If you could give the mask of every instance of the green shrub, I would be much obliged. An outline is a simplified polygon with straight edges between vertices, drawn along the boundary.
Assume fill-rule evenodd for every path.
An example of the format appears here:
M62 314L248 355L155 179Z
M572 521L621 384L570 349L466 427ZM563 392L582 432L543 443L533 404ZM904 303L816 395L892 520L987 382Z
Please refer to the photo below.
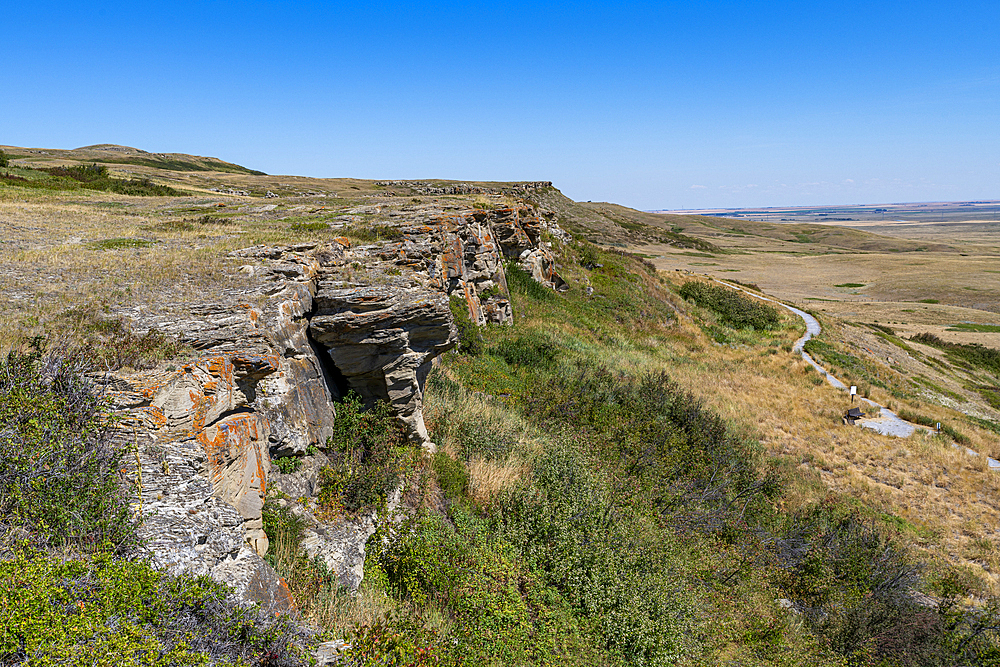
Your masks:
M592 244L581 242L577 246L577 261L580 266L590 269L595 268L599 262L599 257L595 246Z
M168 186L155 184L147 178L139 179L119 179L110 176L106 166L94 164L89 166L82 165L69 167L59 167L45 168L40 170L60 179L73 181L83 188L117 193L127 195L150 196L179 196L183 193Z
M901 408L897 413L900 418L906 421L917 424L929 427L934 428L936 424L936 420L934 418L914 412L905 408Z
M941 600L935 608L919 604L912 593L921 582L921 569L907 550L894 543L871 521L835 505L824 505L793 519L785 533L774 544L779 583L813 631L822 637L826 645L846 657L849 665L995 665L1000 659L997 627L998 611L995 599L975 609L957 603L971 591L956 578L947 576L937 585Z
M427 631L425 623L399 616L353 633L369 664L438 664L417 661L421 647L444 664L490 665L599 664L599 653L586 645L591 643L561 596L516 558L517 552L508 545L491 537L486 523L458 508L450 521L436 515L420 513L409 520L391 543L377 541L366 564L366 572L377 572L392 596L414 609L446 609L450 630L446 636ZM401 655L389 659L397 650Z
M0 168L7 168L9 165L9 159L6 153L2 150L0 150Z
M657 230L659 235L660 242L678 247L695 249L707 253L714 253L718 254L724 252L721 248L706 240L690 236L674 231Z
M950 437L954 442L967 446L971 444L971 440L964 434L956 430L955 428L948 424L942 423L941 431Z
M479 327L470 317L467 304L464 298L456 294L451 294L449 301L449 307L459 335L459 341L458 352L472 356L477 356L483 353L484 346L484 339Z
M518 365L539 368L547 368L553 365L558 355L558 348L553 341L543 334L535 331L529 331L515 338L505 338L489 349L489 353L504 359L507 363L513 366Z
M301 459L295 456L287 456L274 459L272 462L282 474L290 474L298 470L302 464Z
M749 297L733 289L696 281L691 281L683 284L679 290L681 296L717 313L724 323L737 328L752 327L757 330L772 330L780 324L780 317L776 309L757 300Z
M524 295L536 301L550 301L555 299L556 295L554 291L546 287L535 280L530 273L514 262L506 262L505 268L508 287L512 293L516 293Z
M520 558L598 634L597 646L603 646L618 663L629 665L673 665L697 646L698 639L689 633L695 621L695 604L682 580L686 573L678 567L680 560L673 549L671 536L639 518L646 512L609 494L594 471L598 467L570 446L547 448L535 466L536 489L519 490L503 495L490 511L502 537L516 548Z
M263 528L270 541L286 540L292 547L292 551L297 552L301 542L306 524L305 520L296 515L286 506L280 505L273 496L268 496L262 509ZM273 552L269 552L268 557L273 557Z
M448 454L439 449L435 454L433 461L433 467L437 480L438 485L449 500L456 501L464 497L468 486L469 474L462 462L451 458Z
M870 392L870 386L875 386L890 390L896 396L904 397L910 394L901 389L893 375L883 367L879 365L846 352L842 352L831 343L817 338L813 338L805 343L804 350L818 361L822 363L844 381L848 383L857 385L861 394L867 398L866 392ZM844 374L836 371L833 366L843 370Z
M59 558L23 551L0 563L0 665L97 665L103 667L165 667L208 664L293 666L306 664L293 653L290 641L295 632L288 621L258 608L244 608L230 598L230 590L206 577L170 576L141 561L114 558L101 553L88 560Z
M100 250L111 250L132 249L145 248L154 245L156 241L136 238L112 238L93 242L89 244L92 248Z
M84 189L114 192L119 194L139 196L179 196L183 193L168 186L155 184L147 178L137 179L121 179L110 176L106 167L94 164L89 166L57 167L36 169L27 167L20 170L21 176L10 174L0 174L0 180L10 185L37 189L56 190L71 190Z
M322 468L319 474L320 489L318 503L328 512L335 514L342 512L355 513L365 508L380 507L389 493L397 487L403 473L407 452L404 446L405 434L391 405L380 400L365 412L360 396L352 391L337 407L333 434L326 443L326 451L332 463Z
M125 552L135 545L136 531L124 485L123 463L125 452L113 444L103 403L94 396L90 384L80 376L80 367L54 353L45 357L37 351L29 354L11 352L0 365L0 523L28 530L34 540L43 544L94 546L106 542Z
M728 512L734 499L745 495L752 489L775 491L771 486L762 486L757 474L758 444L731 430L726 422L663 373L651 374L639 379L614 374L604 367L581 363L570 373L540 378L530 387L525 398L525 415L543 427L551 429L557 425L574 428L610 459L620 463L624 472L647 483L646 499L663 512L681 508L690 502ZM717 520L698 514L706 524Z

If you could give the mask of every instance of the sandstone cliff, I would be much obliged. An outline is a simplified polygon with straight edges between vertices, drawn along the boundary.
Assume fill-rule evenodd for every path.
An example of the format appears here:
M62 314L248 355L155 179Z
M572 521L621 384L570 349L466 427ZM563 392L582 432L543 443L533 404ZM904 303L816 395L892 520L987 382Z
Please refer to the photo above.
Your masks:
M270 548L260 514L268 491L277 489L307 525L305 546L310 556L322 558L348 589L356 590L362 578L365 544L380 520L373 511L332 523L319 520L314 511L323 449L334 425L336 400L352 389L367 402L389 401L414 445L434 451L422 417L422 389L434 359L458 343L448 299L461 297L473 322L509 324L513 319L503 262L516 261L540 283L555 289L562 287L544 232L559 240L569 236L530 206L395 221L388 242L354 245L346 237L327 243L250 247L233 254L246 261L241 270L253 277L254 289L187 306L182 315L134 314L139 326L156 328L192 345L201 355L180 367L104 378L124 418L124 433L136 450L137 508L144 515L143 535L155 561L173 571L189 570L233 584L241 596L281 608L293 604L287 590L261 557ZM272 468L271 457L302 456L314 452L300 472L284 475ZM398 490L386 503L390 511L398 504Z

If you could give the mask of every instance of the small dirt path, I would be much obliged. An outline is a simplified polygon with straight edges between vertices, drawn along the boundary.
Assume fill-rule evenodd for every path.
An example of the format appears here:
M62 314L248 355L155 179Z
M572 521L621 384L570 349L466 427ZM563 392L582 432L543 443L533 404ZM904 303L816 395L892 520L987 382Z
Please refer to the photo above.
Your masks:
M804 349L805 342L821 333L821 326L816 318L802 310L722 280L711 278L710 279L728 287L742 292L750 296L775 304L792 312L801 318L806 324L806 334L796 341L793 347L793 352L798 352L831 386L847 391L847 386L821 366ZM859 398L866 404L880 409L880 417L859 420L857 424L863 427L872 429L880 434L899 437L908 437L919 429L934 434L932 429L903 420L893 411L867 398ZM987 456L989 469L1000 469L1000 461ZM963 448L971 455L978 455L975 451L968 448ZM962 445L952 444L957 448L962 449Z

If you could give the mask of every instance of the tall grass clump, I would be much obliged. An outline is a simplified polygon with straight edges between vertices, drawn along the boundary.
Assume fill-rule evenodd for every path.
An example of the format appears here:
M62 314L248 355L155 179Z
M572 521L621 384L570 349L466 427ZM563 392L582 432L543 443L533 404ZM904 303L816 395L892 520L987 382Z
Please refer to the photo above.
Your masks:
M556 296L555 292L535 280L530 273L512 261L506 263L505 268L508 287L512 293L523 295L535 301L549 301L554 300Z

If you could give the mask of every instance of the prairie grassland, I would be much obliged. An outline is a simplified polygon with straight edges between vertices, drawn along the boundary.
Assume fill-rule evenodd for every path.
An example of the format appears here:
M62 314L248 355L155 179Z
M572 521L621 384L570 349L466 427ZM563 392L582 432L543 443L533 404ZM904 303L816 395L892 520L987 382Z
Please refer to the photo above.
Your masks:
M245 261L228 256L231 251L254 245L320 240L345 233L325 225L296 225L303 220L327 220L338 210L292 202L260 206L260 200L227 197L212 193L210 198L172 197L131 197L102 192L44 193L0 186L0 305L0 352L36 335L43 334L61 312L80 306L94 307L110 315L130 308L164 312L209 298L231 298L250 286L250 278L238 270ZM357 210L359 201L344 201L344 212Z
M925 316L936 314L946 318L945 322L988 319L996 320L1000 307L1000 275L988 272L1000 259L996 253L964 257L957 253L866 253L808 254L800 247L788 252L762 250L744 254L718 255L710 259L685 256L673 248L653 245L634 248L642 253L659 255L652 261L662 270L682 269L756 284L770 294L802 304L812 302L817 309L844 316L853 309L877 308L883 318L906 322L910 320L904 309L914 310ZM837 287L851 283L864 284L861 288ZM919 302L934 299L934 304ZM760 252L767 252L765 261Z
M156 211L147 210L127 215L116 210L50 202L0 202L0 220L6 234L4 245L0 245L0 291L4 312L0 319L0 349L6 349L23 339L42 333L56 315L74 307L92 306L109 313L126 308L169 309L179 304L203 299L207 291L219 293L244 287L246 278L237 271L238 264L225 253L240 242L217 234L215 238L149 232Z
M862 505L898 516L920 529L917 542L931 554L971 565L990 574L994 592L998 591L996 565L992 562L971 562L971 548L982 539L998 547L995 527L1000 519L1000 474L987 469L985 456L973 456L953 446L949 438L917 435L905 439L883 436L863 428L843 426L839 418L850 405L847 395L824 382L814 383L819 376L804 362L787 354L766 357L712 350L703 367L682 366L671 368L672 375L728 419L749 424L757 432L770 455L792 459L804 471L817 472L825 488L855 499ZM963 426L971 441L970 448L992 453L993 437L978 429ZM928 413L943 419L955 420L955 412L938 407ZM786 498L785 503L816 501L815 497ZM874 398L891 403L891 398L876 394Z

